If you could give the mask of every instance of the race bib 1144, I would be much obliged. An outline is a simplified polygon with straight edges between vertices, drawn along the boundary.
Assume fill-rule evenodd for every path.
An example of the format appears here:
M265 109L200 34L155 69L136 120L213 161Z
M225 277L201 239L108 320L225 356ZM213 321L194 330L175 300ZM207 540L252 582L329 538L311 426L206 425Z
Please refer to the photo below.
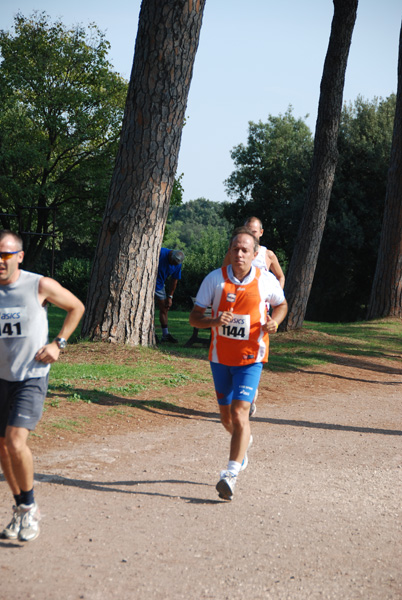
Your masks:
M220 326L218 330L219 335L227 338L241 340L248 340L250 333L250 315L233 314L233 318L231 322L227 324Z
M27 312L26 307L12 307L8 308L4 308L0 309L0 339L22 338L26 337L27 317Z

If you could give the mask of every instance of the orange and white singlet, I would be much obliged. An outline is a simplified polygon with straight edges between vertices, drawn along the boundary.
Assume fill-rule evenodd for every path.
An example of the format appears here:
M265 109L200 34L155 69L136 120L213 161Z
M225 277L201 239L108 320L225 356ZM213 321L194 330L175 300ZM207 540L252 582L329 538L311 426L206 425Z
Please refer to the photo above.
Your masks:
M203 281L198 292L195 303L202 307L212 306L212 317L216 317L224 311L233 311L233 319L229 324L211 328L211 342L209 354L209 361L232 366L238 366L251 364L257 362L267 362L268 358L269 338L267 333L262 330L262 325L267 321L266 310L267 301L274 306L283 303L284 295L276 278L270 273L262 273L258 268L252 267L246 278L241 282L234 277L231 265L226 268L218 269L210 273Z

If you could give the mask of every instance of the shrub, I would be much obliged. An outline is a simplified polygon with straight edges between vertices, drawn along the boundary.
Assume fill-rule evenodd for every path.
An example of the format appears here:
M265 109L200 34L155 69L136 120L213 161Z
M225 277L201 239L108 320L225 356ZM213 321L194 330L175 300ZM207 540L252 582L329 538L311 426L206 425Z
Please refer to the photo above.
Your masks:
M91 260L84 258L68 258L61 266L58 270L56 278L59 282L59 283L65 287L75 295L83 302L85 302L87 294L91 271Z
M185 309L192 308L191 297L196 295L201 282L208 273L213 270L221 267L224 258L228 248L229 239L229 235L223 228L208 226L202 233L198 243L191 247L191 249L185 251L185 258L182 271L182 278L178 285L175 294L174 308L180 308Z

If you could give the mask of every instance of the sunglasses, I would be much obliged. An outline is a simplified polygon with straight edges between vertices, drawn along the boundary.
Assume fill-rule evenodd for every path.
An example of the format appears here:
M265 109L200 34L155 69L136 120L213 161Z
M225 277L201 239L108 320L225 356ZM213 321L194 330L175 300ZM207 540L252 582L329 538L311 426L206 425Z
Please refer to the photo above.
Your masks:
M0 252L1 259L4 261L5 261L9 260L12 256L22 251L20 249L19 251L9 252Z

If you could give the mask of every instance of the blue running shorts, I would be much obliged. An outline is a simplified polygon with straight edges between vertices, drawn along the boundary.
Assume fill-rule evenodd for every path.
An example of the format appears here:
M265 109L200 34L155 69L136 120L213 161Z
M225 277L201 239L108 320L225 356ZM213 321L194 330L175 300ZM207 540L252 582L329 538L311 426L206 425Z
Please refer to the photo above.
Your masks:
M218 404L222 406L230 405L233 399L246 401L251 403L258 387L263 365L262 363L253 363L249 365L237 366L228 366L214 362L210 362Z

